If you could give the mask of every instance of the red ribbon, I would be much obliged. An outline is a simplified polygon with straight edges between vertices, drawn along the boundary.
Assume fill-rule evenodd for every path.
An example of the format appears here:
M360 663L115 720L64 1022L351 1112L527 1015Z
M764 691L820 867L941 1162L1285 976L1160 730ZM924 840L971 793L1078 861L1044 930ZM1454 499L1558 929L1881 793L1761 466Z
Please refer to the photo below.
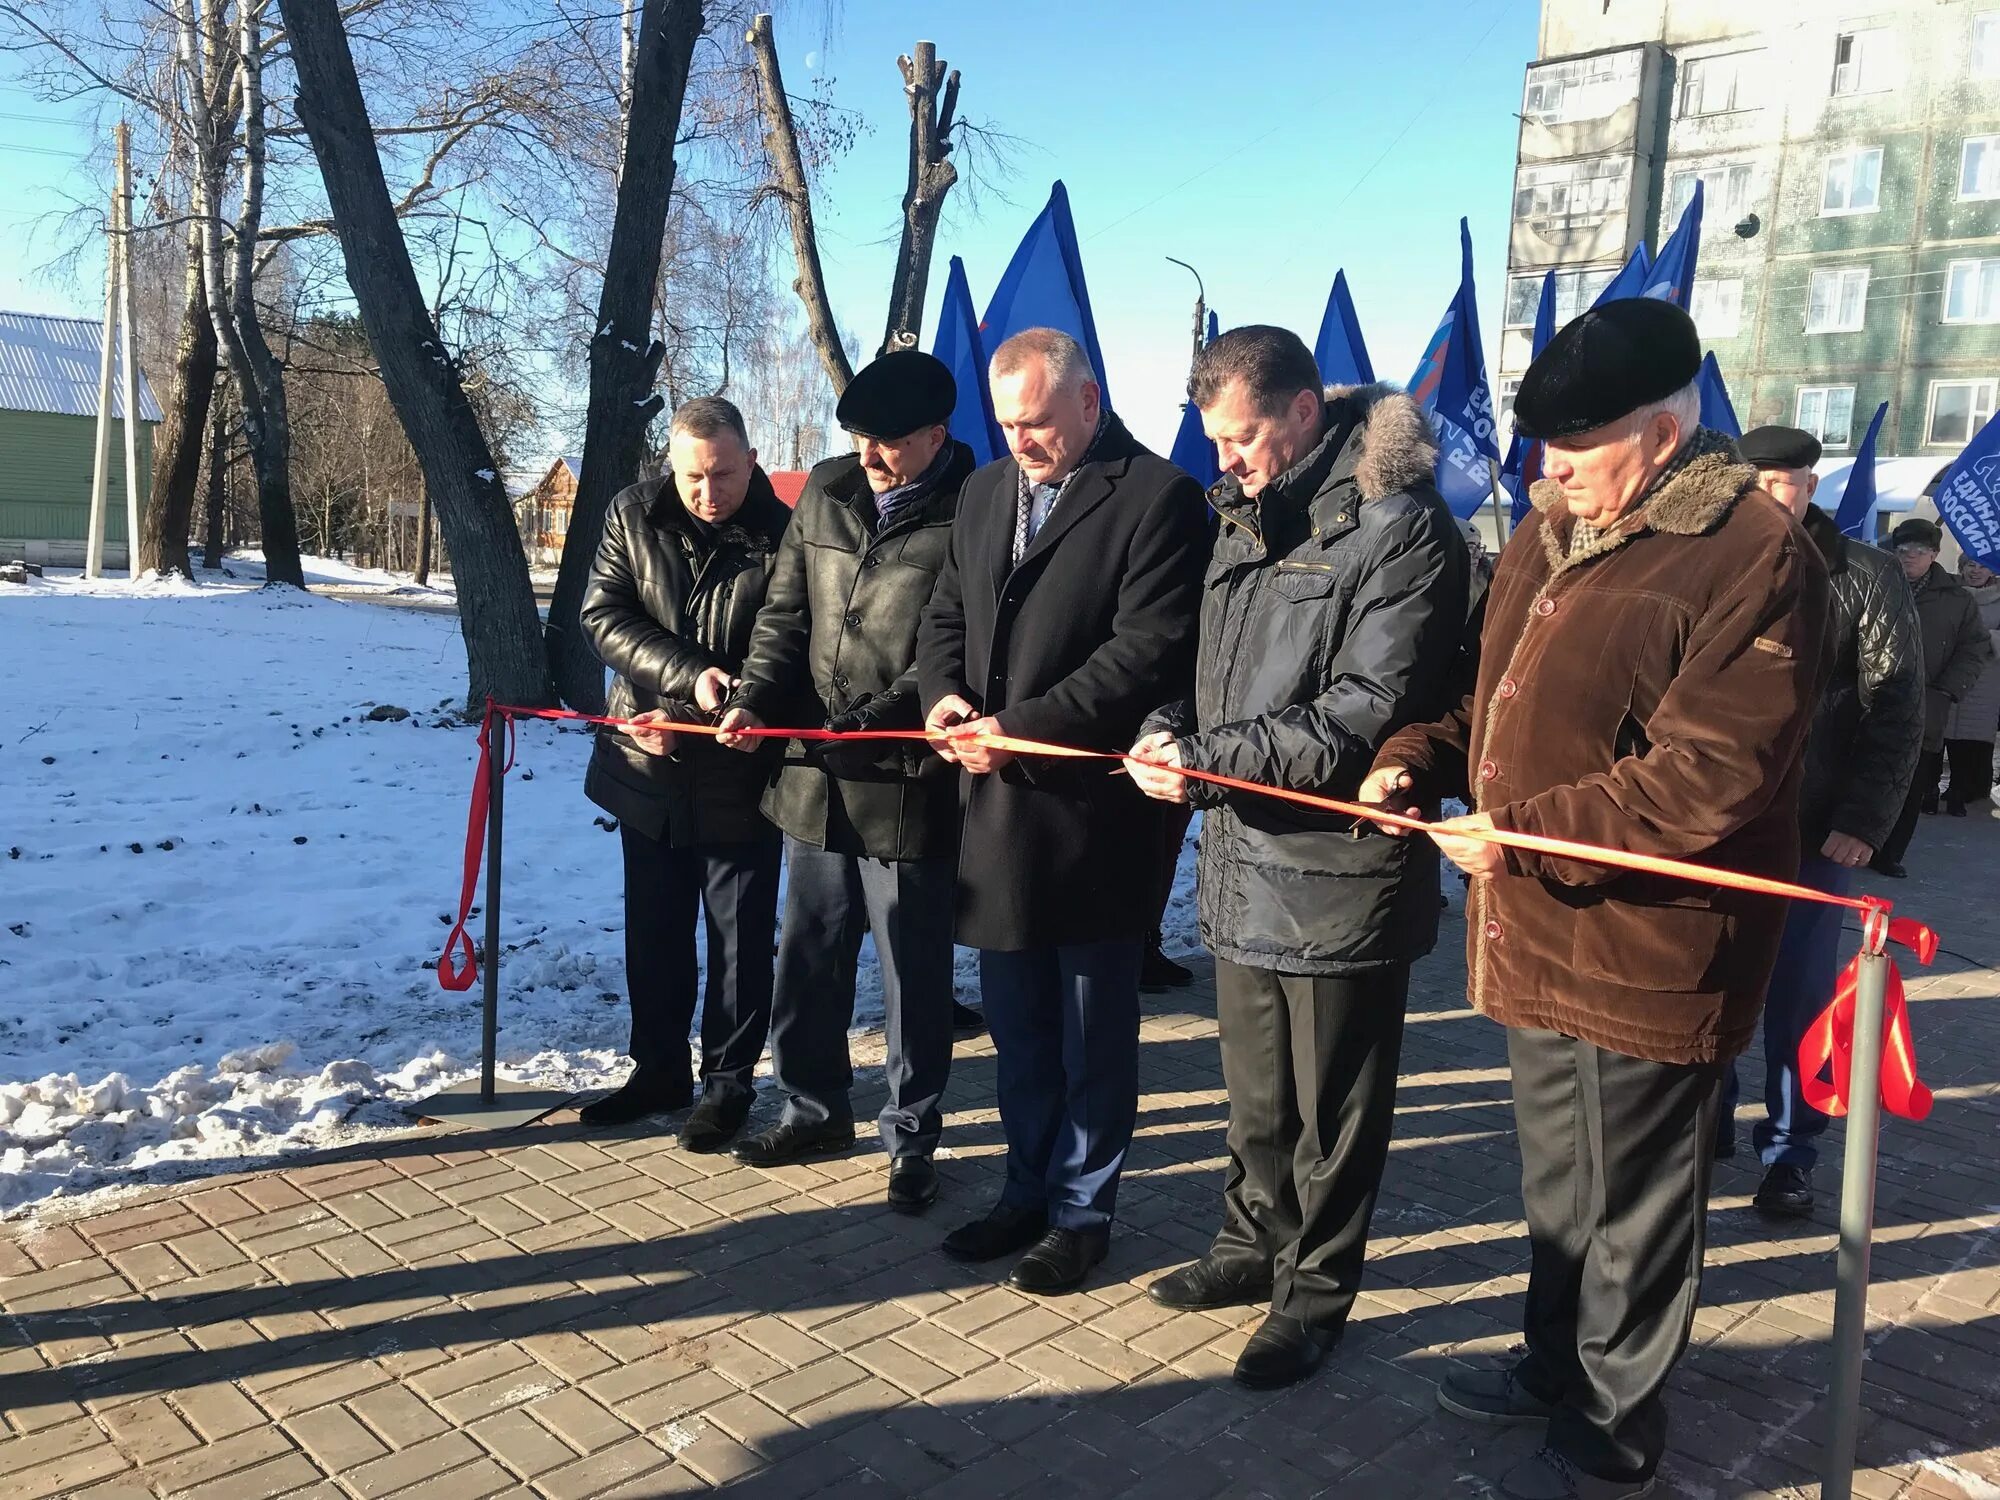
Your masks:
M1799 884L1573 841L1498 829L1462 829L1463 836L1553 856L1800 901L1841 907L1863 914L1864 947L1874 953L1889 941L1909 948L1927 965L1938 947L1937 933L1913 919L1891 917L1892 902L1872 895L1840 896ZM502 774L514 764L513 719L525 717L712 737L722 732L715 724L641 720L496 704L489 700L479 736L480 753L468 822L459 915L437 966L442 987L461 992L477 982L477 955L466 930L483 855L490 786L493 723L507 721L508 753ZM1806 1102L1830 1115L1846 1114L1859 957L1844 970L1834 1000L1809 1027L1798 1055ZM1916 1077L1914 1051L1901 977L1890 961L1886 1009L1888 1040L1882 1073L1885 1108L1906 1118L1921 1119L1929 1112L1932 1094ZM1184 767L1171 767L1184 777L1413 832L1428 832L1430 824L1376 806L1340 800ZM746 738L814 741L938 741L953 738L923 730L832 731L824 729L748 727L732 731ZM1123 762L1128 756L1001 735L980 735L981 745L1018 754ZM1818 1076L1830 1060L1834 1070L1830 1088ZM465 956L462 966L452 959L455 944Z
M1841 972L1832 1002L1810 1025L1800 1043L1798 1062L1803 1102L1831 1117L1848 1114L1861 953ZM1913 1040L1902 975L1890 959L1885 984L1884 1029L1880 1084L1882 1105L1889 1113L1916 1121L1928 1117L1933 1103L1932 1091L1917 1077ZM1889 917L1885 910L1864 921L1864 952L1879 952L1885 939L1909 948L1923 964L1931 963L1939 943L1935 931L1911 919ZM1831 1080L1820 1076L1831 1065Z

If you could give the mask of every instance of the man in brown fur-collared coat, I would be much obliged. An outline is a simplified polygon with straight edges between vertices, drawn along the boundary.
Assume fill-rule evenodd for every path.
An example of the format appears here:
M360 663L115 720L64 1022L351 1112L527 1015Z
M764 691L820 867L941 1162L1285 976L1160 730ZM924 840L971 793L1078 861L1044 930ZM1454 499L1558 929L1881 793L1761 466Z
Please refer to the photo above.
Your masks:
M1525 1307L1526 1356L1506 1370L1453 1372L1439 1389L1446 1409L1489 1423L1548 1422L1546 1448L1501 1481L1513 1500L1619 1500L1649 1492L1666 1437L1661 1391L1687 1342L1698 1294L1711 1149L1721 1070L1753 1037L1787 911L1784 901L1504 848L1463 836L1481 828L1519 831L1790 880L1798 871L1801 752L1828 658L1829 579L1815 548L1720 435L1698 428L1699 340L1687 315L1664 301L1610 303L1570 323L1527 372L1516 400L1519 430L1546 443L1545 480L1534 489L1535 512L1504 549L1488 598L1477 686L1450 715L1389 738L1363 788L1363 799L1406 803L1471 793L1476 813L1444 824L1435 841L1473 879L1467 912L1472 1004L1506 1026L1533 1262Z

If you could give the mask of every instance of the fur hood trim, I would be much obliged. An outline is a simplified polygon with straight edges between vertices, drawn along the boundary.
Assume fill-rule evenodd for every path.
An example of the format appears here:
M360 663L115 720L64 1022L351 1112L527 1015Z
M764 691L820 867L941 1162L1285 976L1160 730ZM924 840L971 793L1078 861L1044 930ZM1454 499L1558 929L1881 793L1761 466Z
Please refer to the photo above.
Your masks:
M1327 386L1323 395L1336 421L1356 415L1361 423L1361 452L1353 476L1364 503L1405 492L1415 484L1433 479L1439 449L1430 419L1407 393L1387 383Z
M1637 525L1607 531L1587 554L1592 557L1617 548L1644 530L1679 536L1702 536L1718 528L1739 500L1756 489L1756 470L1741 461L1731 440L1717 431L1699 428L1689 446L1691 452L1681 457L1637 512ZM1529 493L1533 504L1544 516L1543 539L1557 573L1586 558L1569 555L1569 538L1573 527L1558 484L1547 479L1536 482Z

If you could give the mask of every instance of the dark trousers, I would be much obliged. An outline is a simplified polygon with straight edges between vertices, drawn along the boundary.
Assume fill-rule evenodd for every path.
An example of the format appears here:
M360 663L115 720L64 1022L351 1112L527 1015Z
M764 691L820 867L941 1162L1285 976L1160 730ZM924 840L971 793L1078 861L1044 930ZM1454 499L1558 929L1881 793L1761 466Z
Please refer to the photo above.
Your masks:
M776 840L675 848L621 824L624 869L626 970L632 1018L629 1054L640 1067L684 1079L689 1067L688 1037L697 993L696 907L706 920L707 982L702 997L702 1081L704 1090L750 1093L770 1020L773 977L772 962L781 850Z
M1409 975L1408 965L1393 965L1346 976L1298 976L1218 961L1217 987L1221 1058L1230 1107L1224 1221L1211 1253L1215 1260L1273 1282L1272 1310L1320 1329L1343 1324L1359 1287L1371 1215L1389 1149Z
M1926 749L1921 753L1904 808L1877 858L1881 863L1901 863L1906 855L1925 804L1935 807L1943 761L1943 751Z
M1150 945L1155 951L1162 947L1164 922L1172 901L1179 860L1193 816L1193 808L1185 805L1162 804L1162 845L1164 860L1160 890L1160 911L1150 935Z
M1529 1392L1561 1405L1548 1424L1547 1442L1582 1471L1602 1478L1636 1480L1652 1476L1665 1446L1666 1416L1661 1393L1688 1340L1698 1299L1720 1064L1671 1065L1630 1058L1554 1032L1514 1028L1508 1034L1524 1205L1532 1252L1524 1319L1527 1354L1518 1375Z
M1753 1142L1765 1167L1783 1163L1811 1169L1817 1161L1817 1139L1827 1129L1828 1117L1804 1102L1798 1063L1799 1045L1808 1026L1832 999L1838 971L1844 909L1818 903L1794 902L1790 907L1763 1015L1766 1114L1753 1129ZM1811 853L1802 860L1798 883L1835 895L1847 894L1853 871ZM1740 1096L1736 1065L1726 1067L1720 1108L1724 1116L1733 1116Z
M864 934L873 933L883 998L888 1098L879 1116L880 1136L889 1155L931 1154L941 1133L940 1103L951 1065L955 858L886 861L836 853L787 837L786 899L779 946L772 1040L774 1078L786 1096L784 1119L805 1123L850 1119L852 1074L847 1035L853 1019L858 955Z
M1118 1179L1136 1121L1140 942L1118 941L1013 951L981 950L982 1007L997 1054L998 1103L1007 1144L1007 1174L1001 1202L1014 1208L1045 1209L1051 1226L1075 1229L1107 1229L1113 1215Z
M1951 768L1944 799L1951 805L1968 806L1984 811L1993 787L1994 745L1991 740L1950 739L1945 741L1944 752Z

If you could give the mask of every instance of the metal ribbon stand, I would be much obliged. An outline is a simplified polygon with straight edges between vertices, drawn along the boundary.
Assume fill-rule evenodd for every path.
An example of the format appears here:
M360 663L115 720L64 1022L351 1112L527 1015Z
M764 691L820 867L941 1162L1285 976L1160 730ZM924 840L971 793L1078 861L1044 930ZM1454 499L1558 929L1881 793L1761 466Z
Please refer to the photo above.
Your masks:
M1858 966L1840 1211L1832 1374L1822 1500L1851 1500L1859 1429L1881 1108L1880 1074L1883 1049L1888 962L1885 951L1888 923L1886 916L1873 911L1864 917L1862 950Z
M490 713L480 732L489 738L487 761L489 770L484 928L481 1071L477 1080L467 1079L407 1107L424 1121L456 1128L512 1129L528 1124L565 1105L573 1094L496 1077L501 940L502 846L506 757L492 740L508 720Z

